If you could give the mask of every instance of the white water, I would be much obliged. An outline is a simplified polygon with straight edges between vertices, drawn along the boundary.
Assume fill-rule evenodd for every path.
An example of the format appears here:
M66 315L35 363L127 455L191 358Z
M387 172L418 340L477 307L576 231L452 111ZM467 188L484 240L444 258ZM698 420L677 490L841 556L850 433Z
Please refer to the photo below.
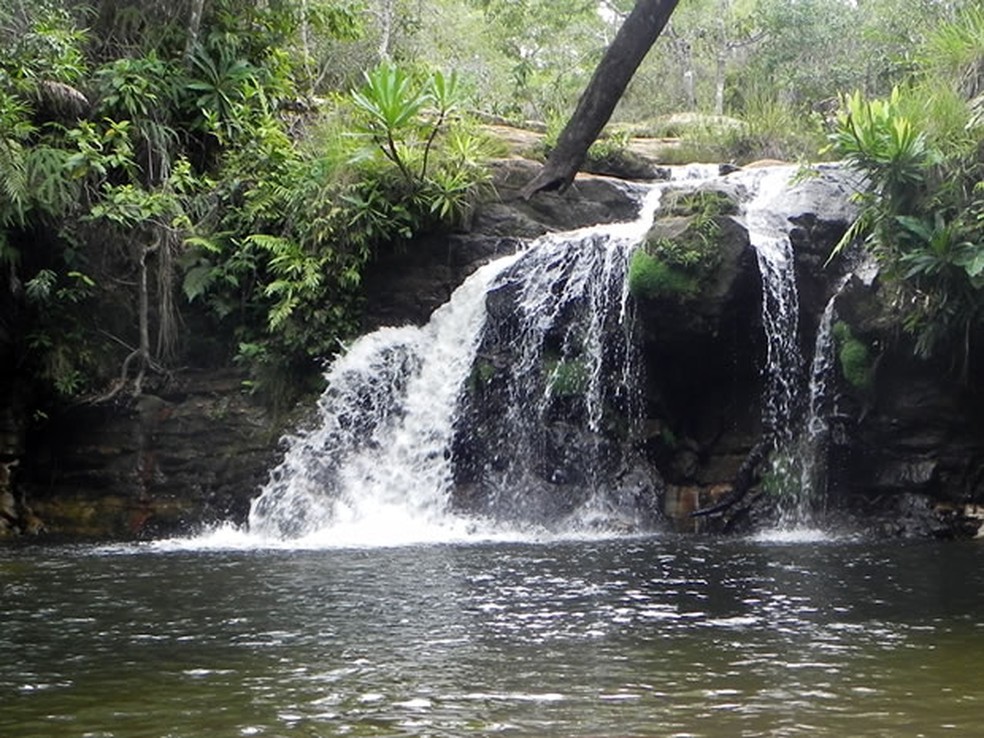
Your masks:
M514 255L496 260L475 272L432 317L426 327L385 328L359 338L332 366L327 375L328 388L319 401L319 426L289 439L285 458L250 511L249 528L253 535L267 539L317 539L329 536L336 543L422 541L461 537L468 532L468 523L445 515L451 476L449 453L454 409L462 383L470 370L484 317L484 297L491 281L518 257Z
M799 491L802 498L797 507L807 513L821 511L826 508L826 476L825 455L830 429L829 424L831 398L828 391L828 384L835 366L835 342L833 336L833 325L836 315L835 304L845 280L844 279L827 302L818 327L809 377L807 413L800 439L802 465L800 473Z
M497 539L531 535L505 525L449 511L453 471L451 453L456 409L462 388L471 371L483 330L487 293L506 270L522 258L523 303L526 331L547 331L567 301L587 297L592 306L584 339L590 362L587 399L593 424L600 413L602 314L620 310L624 319L626 302L621 290L609 301L612 283L623 283L628 250L646 234L659 201L658 187L644 198L639 216L634 222L591 227L571 233L546 236L532 243L526 252L498 259L473 273L424 327L385 328L358 339L331 367L327 375L328 388L319 401L317 426L288 439L286 456L250 509L248 532L225 529L210 533L213 546L239 545L244 539L273 545L289 539L291 546L386 545L422 542ZM565 275L562 294L556 294L558 266ZM534 347L522 361L539 360ZM598 247L591 250L571 246L590 243Z
M834 345L831 333L837 289L827 304L819 324L808 374L804 375L804 360L799 347L799 305L793 249L789 237L790 226L781 203L790 189L795 167L776 167L753 173L754 195L744 208L750 240L756 251L762 282L762 318L767 346L766 369L767 379L763 405L763 424L773 434L775 445L770 472L772 491L780 495L777 530L762 532L763 540L808 541L825 539L828 535L817 527L816 516L825 506L825 471L822 458L828 430L827 383L834 365Z
M587 366L586 427L594 433L601 427L605 384L627 394L637 385L635 343L626 337L622 362L616 373L603 364L613 314L628 335L632 318L624 276L629 254L649 229L663 187L656 185L644 198L639 217L631 223L597 226L538 239L524 252L497 260L472 275L424 327L386 328L358 339L329 369L327 390L319 402L317 427L287 439L287 453L250 511L248 531L222 527L197 540L199 547L282 546L300 548L566 537L605 537L618 532L609 522L610 506L601 494L608 480L597 480L596 490L563 529L550 531L450 511L453 468L452 445L458 403L482 339L487 294L505 277L522 280L520 308L525 316L520 358L509 372L519 376L542 368L544 338L570 303L587 304L586 316L570 331L563 350L583 356ZM768 344L764 422L788 442L794 437L793 418L802 394L802 359L798 346L798 307L788 226L780 204L794 170L789 167L744 173L754 193L743 210L763 279L763 314ZM785 540L819 540L825 535L809 527L798 502L791 518L785 511L780 532ZM698 180L716 173L716 167L698 167L677 171L674 178ZM541 417L552 396L549 383L534 402L533 414ZM522 496L517 477L506 474L501 487ZM528 397L516 396L515 406L529 411Z
M767 344L766 366L767 384L763 400L763 420L766 428L772 432L780 443L791 440L793 433L792 423L800 390L799 385L803 362L799 346L799 303L796 285L794 256L788 233L790 228L780 204L795 171L794 167L776 167L755 171L751 184L755 188L753 197L745 204L744 214L750 241L756 252L762 283L762 318Z

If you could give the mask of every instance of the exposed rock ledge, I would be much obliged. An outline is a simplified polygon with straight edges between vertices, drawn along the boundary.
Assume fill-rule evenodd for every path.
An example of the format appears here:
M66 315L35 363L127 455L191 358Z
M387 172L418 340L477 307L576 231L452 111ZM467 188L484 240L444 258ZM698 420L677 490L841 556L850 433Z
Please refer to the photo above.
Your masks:
M185 372L169 386L125 408L81 408L51 422L48 433L25 438L21 427L1 412L0 534L45 532L54 537L130 538L183 532L219 519L241 522L276 458L281 427L244 393L237 372ZM831 480L830 505L845 526L880 535L953 537L975 534L984 505L984 403L980 385L959 382L946 367L916 361L884 320L879 281L851 281L837 308L877 356L873 391L858 391L838 373L834 386L838 405L827 462ZM670 516L686 522L688 510L725 495L758 436L762 354L757 273L742 227L730 224L728 268L696 313L657 301L642 306L649 376L646 457L661 471L662 506ZM565 195L544 193L528 203L517 196L537 165L519 158L496 164L494 198L477 208L466 230L414 242L401 252L382 256L367 275L366 327L423 321L472 270L492 256L517 249L521 240L551 231L632 217L636 207L628 182L583 175ZM812 341L820 310L831 292L834 274L822 268L830 247L847 222L836 197L821 208L812 194L791 218L802 292L804 342ZM736 527L769 512L769 496L753 491L746 503L731 512ZM8 466L16 455L21 465Z

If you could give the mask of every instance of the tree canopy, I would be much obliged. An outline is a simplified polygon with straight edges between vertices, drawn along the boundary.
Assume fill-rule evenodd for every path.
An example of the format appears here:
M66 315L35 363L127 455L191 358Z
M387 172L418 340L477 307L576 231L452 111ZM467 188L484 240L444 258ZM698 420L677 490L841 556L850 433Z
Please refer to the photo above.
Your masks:
M857 125L869 120L873 142L907 120L921 153L910 162L918 187L909 195L876 184L863 230L923 289L935 274L956 275L927 306L961 290L973 298L958 312L977 321L978 259L964 244L978 244L982 50L977 3L939 0L690 0L686 3L617 0L247 0L10 0L0 13L0 373L25 378L41 394L101 402L135 392L186 363L239 361L270 388L317 376L322 361L357 330L362 274L371 259L424 231L455 226L486 181L490 146L478 124L481 119L546 125L548 143L562 152L571 142L558 134L596 70L609 82L603 56L633 13L659 8L662 40L632 62L623 93L607 95L611 124L629 135L684 136L675 156L745 161L760 156L809 159L832 133L834 155L854 157L878 184L884 162ZM936 248L944 242L960 248L934 263L911 256L913 244ZM924 311L912 326L934 326L955 304L945 300L945 309ZM597 127L582 133L579 147L597 136ZM548 183L568 182L573 168Z

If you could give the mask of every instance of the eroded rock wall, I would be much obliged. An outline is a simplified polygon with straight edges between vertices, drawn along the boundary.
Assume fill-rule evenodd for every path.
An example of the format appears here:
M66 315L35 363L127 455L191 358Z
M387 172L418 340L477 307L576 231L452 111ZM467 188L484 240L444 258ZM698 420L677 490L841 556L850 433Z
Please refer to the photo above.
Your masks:
M13 392L0 399L0 529L8 534L39 532L65 537L122 538L167 535L219 520L241 521L279 454L277 441L291 419L276 419L244 393L236 371L182 372L175 381L136 401L101 407L81 407L49 420L43 432L33 431ZM914 358L911 345L894 322L884 289L877 278L851 280L838 299L839 317L872 352L871 385L860 389L836 366L829 390L834 394L830 443L825 452L829 516L840 526L880 536L973 536L984 508L984 390L977 375L984 356L973 354L966 365L948 358L931 363ZM688 512L728 498L762 437L763 352L760 278L747 234L737 213L720 216L720 259L713 274L693 296L638 297L635 304L645 371L643 427L633 455L613 454L613 469L634 505L689 531L697 527ZM494 196L458 231L424 239L381 257L367 275L366 327L422 322L472 270L494 256L515 251L523 239L592 223L630 219L638 206L622 182L584 176L563 196L544 192L528 203L517 196L536 166L514 159L498 166ZM810 354L822 310L852 265L846 260L828 263L828 255L850 220L847 185L832 180L815 184L789 215L801 304L800 333L804 355ZM590 472L564 452L584 442L583 409L568 407L559 398L543 462L544 475L562 484ZM725 515L702 525L708 530L741 529L770 518L774 504L762 487L767 459L758 462L747 495ZM488 495L464 475L457 497L461 505L479 504L468 495ZM476 394L495 392L479 369L473 379ZM558 498L557 509L537 512L543 516L562 514L572 500ZM733 182L709 185L740 199ZM490 438L501 431L486 414Z
M227 371L185 371L155 393L110 405L77 407L47 421L43 431L28 435L28 450L15 474L17 495L30 510L35 530L52 538L122 539L156 537L188 532L206 524L224 521L241 522L275 459L279 429L269 412L245 393L239 372Z

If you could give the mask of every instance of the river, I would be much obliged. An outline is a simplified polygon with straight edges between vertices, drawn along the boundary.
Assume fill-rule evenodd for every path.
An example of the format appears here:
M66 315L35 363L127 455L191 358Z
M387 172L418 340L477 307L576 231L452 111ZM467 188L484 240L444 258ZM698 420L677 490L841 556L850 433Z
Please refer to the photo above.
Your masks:
M978 543L876 543L851 540L781 541L662 536L595 540L486 542L384 547L294 549L205 547L196 541L114 546L15 547L0 549L0 734L7 738L72 737L369 736L900 736L979 735L984 708L984 552Z

